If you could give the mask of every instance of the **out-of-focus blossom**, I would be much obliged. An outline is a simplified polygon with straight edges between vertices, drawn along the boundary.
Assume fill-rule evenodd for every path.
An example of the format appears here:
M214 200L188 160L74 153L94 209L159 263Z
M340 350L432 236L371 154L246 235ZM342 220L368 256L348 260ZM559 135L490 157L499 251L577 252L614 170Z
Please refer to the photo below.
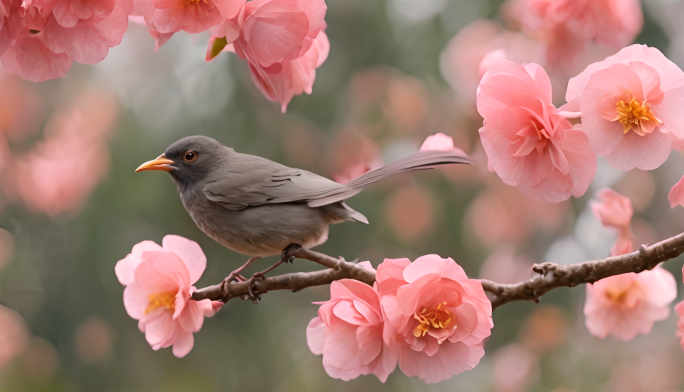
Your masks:
M641 30L644 23L640 0L511 0L504 6L503 13L517 21L524 32L538 40L547 43L547 58L550 64L555 65L572 62L586 49L587 43L591 41L618 49L630 44Z
M431 151L435 150L442 151L454 151L459 152L465 154L461 149L454 147L453 138L440 132L440 133L435 134L427 137L421 146L419 151Z
M333 143L330 153L330 160L332 177L337 183L345 184L362 175L371 170L381 167L383 164L379 148L376 143L354 131L343 131L336 139Z
M435 222L435 209L433 199L428 192L416 187L406 187L397 191L387 200L385 210L387 219L397 235L404 240L412 240L421 237L431 230Z
M4 184L6 192L21 200L30 208L54 216L60 213L76 211L107 172L109 165L109 153L105 143L116 117L116 104L110 98L92 93L85 95L71 107L53 117L48 123L45 139L39 142L32 150L17 158L12 166L11 181ZM65 151L72 152L65 155Z
M5 23L0 24L0 61L7 70L25 79L37 82L64 76L74 61L90 64L101 62L107 55L110 48L119 45L128 25L128 16L133 10L133 2L129 0L98 0L83 2L78 0L30 1L6 0L3 7Z
M59 369L59 355L56 348L48 341L41 338L33 337L27 346L21 356L21 361L25 372L30 379L39 382L44 382L49 380L56 375Z
M484 339L490 335L493 324L491 316L491 303L487 298L479 281L468 278L462 268L450 258L444 259L435 254L419 257L413 264L407 259L387 259L378 267L377 282L385 322L384 341L390 348L399 350L398 362L401 370L408 376L417 376L428 384L448 379L455 375L471 369L477 365L484 354Z
M611 255L616 256L632 252L633 246L630 224L633 214L632 205L630 199L620 194L609 188L604 188L597 192L597 196L602 202L593 201L589 204L597 220L604 226L613 228L617 230L619 234L616 242L611 249Z
M677 335L680 339L680 344L684 350L684 301L682 301L677 304L674 309L678 314L679 317L677 325Z
M681 367L678 362L679 355L669 350L663 350L655 344L650 346L648 350L643 350L622 360L614 366L609 380L603 391L608 392L678 392L682 380Z
M644 271L638 274L630 273L613 276L600 280L593 284L588 284L586 290L586 300L584 308L585 324L591 334L603 339L611 334L620 340L627 341L631 340L638 334L648 334L656 321L664 320L670 315L669 305L676 298L677 292L675 277L669 272L661 267L657 267L650 271Z
M35 131L38 122L40 109L40 101L36 95L27 85L27 83L16 77L10 75L0 76L0 138L6 138L10 140L17 140Z
M528 38L522 34L504 30L500 24L490 20L478 19L460 30L458 34L453 37L442 53L440 62L442 75L463 100L474 102L476 98L476 92L480 79L488 69L498 61L507 60L517 64L530 63L544 63L544 45Z
M269 101L280 102L283 114L293 96L304 93L311 94L317 68L322 65L329 53L330 45L327 36L324 32L326 25L324 18L327 9L324 0L257 0L246 3L237 16L212 29L212 36L208 45L206 59L211 60L224 50L234 52L242 59L248 59L253 82Z
M103 361L111 354L113 334L112 327L104 320L98 317L91 317L80 324L77 328L74 335L76 346L76 352L80 359L86 362L93 363Z
M495 392L522 392L527 391L538 381L540 373L539 363L539 359L536 354L531 351L520 343L511 343L497 350L493 357L493 369Z
M379 296L376 289L356 280L345 279L331 283L330 290L331 300L321 302L317 317L311 320L306 331L308 346L315 355L323 355L323 365L329 376L347 381L360 375L375 374L384 384L389 374L396 368L398 351L389 349L383 342L383 322ZM359 263L369 269L373 269L369 262Z
M566 219L568 211L570 207L569 202L553 203L541 200L531 203L529 199L515 189L507 186L496 180L496 184L490 189L481 191L474 199L468 208L467 217L463 224L481 241L486 245L492 247L505 243L519 244L541 230L548 232L558 229Z
M201 329L205 317L211 317L220 309L221 303L208 300L197 301L191 300L191 295L196 289L193 285L201 276L206 267L206 257L197 243L179 236L167 235L160 246L151 241L144 241L134 246L131 254L117 263L115 270L120 283L126 286L123 297L126 310L130 317L139 321L139 328L145 335L147 341L155 351L173 345L173 354L180 358L188 354L194 346L193 334Z
M5 230L0 228L0 271L4 268L9 261L13 255L14 249L14 239L11 233Z
M567 339L568 323L567 317L564 315L563 310L552 305L541 305L535 307L533 311L527 319L521 331L520 336L522 343L536 353L541 355L560 346L565 343Z
M493 251L481 265L479 275L480 278L494 281L498 283L507 284L514 284L525 280L529 278L534 262L527 257L515 255L513 247L505 246L500 246Z
M0 369L23 351L28 341L29 335L27 327L22 317L14 311L10 309L0 305Z
M164 43L169 40L174 33L184 31L192 34L201 33L230 19L236 18L244 6L246 0L204 0L198 1L176 0L134 0L134 21L139 24L141 16L150 33L156 42L156 50Z
M680 109L684 104L684 73L658 50L644 45L632 45L598 63L593 64L569 82L566 97L568 104L562 108L572 112L581 112L583 128L595 153L604 155L612 166L621 170L630 170L636 167L643 170L655 169L665 162L672 148L672 137L684 140L684 119Z
M385 110L385 114L392 122L394 131L413 132L419 130L429 114L430 106L430 98L425 84L419 78L404 76L395 76L390 79L387 91L387 106Z
M584 133L569 122L551 103L551 86L548 76L538 64L519 66L507 61L503 61L494 65L482 78L478 92L477 103L478 110L484 118L484 125L480 130L480 136L491 166L506 184L518 186L522 192L532 197L553 202L566 201L571 195L578 197L584 194L596 174L596 158Z

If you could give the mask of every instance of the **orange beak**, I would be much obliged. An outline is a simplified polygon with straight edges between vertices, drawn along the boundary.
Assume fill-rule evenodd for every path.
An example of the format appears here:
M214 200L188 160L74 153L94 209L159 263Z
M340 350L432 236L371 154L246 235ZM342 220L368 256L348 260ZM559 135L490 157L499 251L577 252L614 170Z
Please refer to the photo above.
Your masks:
M174 163L173 161L168 159L163 154L154 160L149 161L144 163L137 168L135 172L155 170L160 171L165 171L170 172L175 170L170 164Z

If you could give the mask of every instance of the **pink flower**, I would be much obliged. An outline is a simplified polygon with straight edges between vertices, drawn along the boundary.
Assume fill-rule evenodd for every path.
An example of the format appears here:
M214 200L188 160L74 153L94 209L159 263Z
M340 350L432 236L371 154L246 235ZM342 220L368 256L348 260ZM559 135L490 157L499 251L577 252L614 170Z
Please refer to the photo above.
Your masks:
M453 138L440 132L434 135L428 136L420 147L419 151L431 151L435 150L450 151L456 151L466 155L461 149L454 147Z
M618 238L611 251L611 256L615 256L630 253L633 249L632 237L630 225L633 214L632 204L629 198L622 195L609 188L604 188L596 193L601 202L591 201L590 206L596 218L600 221L602 225L616 229L619 234Z
M544 59L544 45L530 39L523 34L505 30L499 23L486 19L478 19L461 29L449 42L441 54L440 65L442 74L446 80L458 94L460 98L473 103L476 97L476 92L480 79L489 68L498 61L505 60L511 61L517 64L530 63L542 63Z
M10 309L0 305L0 369L22 352L28 343L29 333L25 322L19 314Z
M399 350L398 362L402 372L409 376L417 376L428 384L448 379L476 366L484 354L484 341L490 334L493 326L491 304L477 280L468 279L463 269L450 258L443 259L435 254L419 257L413 264L407 259L387 259L379 266L377 276L377 288L379 293L385 322L383 336L388 347Z
M669 305L676 297L677 293L675 277L668 271L660 267L656 267L651 271L645 271L638 274L630 273L612 276L587 285L585 307L584 305L585 325L591 334L600 338L606 338L610 333L620 340L627 341L631 340L638 334L647 334L651 329L654 322L666 319L669 314Z
M677 304L674 309L678 313L679 317L677 325L677 331L676 335L682 340L680 340L680 344L684 349L684 301L682 301Z
M678 183L673 186L668 196L671 206L671 208L675 208L678 205L684 206L684 176Z
M11 176L3 184L7 193L20 200L31 209L40 211L52 216L65 212L74 212L78 210L109 169L109 154L106 144L106 136L113 127L116 114L116 107L113 101L97 94L86 94L70 108L52 117L48 123L45 139L19 158L11 167ZM65 154L64 151L77 151L77 154Z
M139 321L139 330L145 333L146 340L154 350L173 346L173 354L180 359L190 352L194 344L193 334L201 329L205 317L211 317L220 309L221 303L208 300L194 301L190 299L196 288L192 285L200 278L206 267L206 257L197 243L178 236L166 235L160 246L151 241L144 241L135 245L130 255L117 263L115 271L120 283L126 286L123 297L126 310L130 317Z
M326 25L324 19L327 8L323 0L256 0L247 3L236 18L228 20L221 26L212 32L213 36L208 45L207 60L212 59L223 50L235 52L240 58L248 60L253 81L268 100L281 103L281 109L284 113L293 96L304 93L311 94L316 74L315 70L326 60L330 47L327 36L324 32Z
M531 36L547 44L547 57L550 64L559 65L563 62L571 62L585 49L586 43L591 41L616 48L621 48L631 43L641 30L643 23L643 17L640 0L514 0L509 2L504 12L517 19L524 31Z
M319 317L312 319L307 328L307 339L310 350L317 355L323 355L323 365L329 376L347 381L361 375L374 374L384 383L391 372L395 369L397 361L397 351L389 349L383 342L383 322L379 296L374 288L355 280L345 279L331 283L331 300L320 303ZM366 268L372 269L369 262L363 262Z
M7 23L0 27L0 60L6 69L26 79L37 82L64 76L71 66L72 60L90 64L102 61L108 53L109 48L119 45L128 25L128 16L132 11L132 0L96 0L85 2L78 0L32 0L26 1L6 0L9 4L9 12L5 7Z
M506 184L520 187L521 191L529 196L555 202L568 199L571 195L578 197L585 193L596 172L596 158L584 133L568 121L551 103L551 84L543 68L535 64L518 66L506 60L494 65L483 77L480 84L477 100L478 111L484 118L484 125L479 131L484 148L492 168Z
M660 166L668 157L672 147L671 137L684 139L684 117L680 109L684 104L684 73L658 50L644 45L632 45L598 63L593 64L569 82L566 97L568 104L563 108L574 112L581 111L583 128L595 152L606 156L609 163L616 168L629 171L635 167L644 170L651 170Z

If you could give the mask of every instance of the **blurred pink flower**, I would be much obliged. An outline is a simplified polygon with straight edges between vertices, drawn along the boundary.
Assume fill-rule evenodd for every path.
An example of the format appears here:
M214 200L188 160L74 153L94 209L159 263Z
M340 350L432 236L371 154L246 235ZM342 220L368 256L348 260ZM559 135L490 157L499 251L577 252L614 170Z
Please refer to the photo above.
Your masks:
M415 186L413 187L404 187L392 194L385 202L385 213L386 219L399 238L405 241L415 240L425 236L433 228L435 221L435 212L434 199L428 191Z
M479 281L468 278L462 268L450 258L443 259L435 254L419 257L413 264L407 259L387 259L378 267L377 280L377 290L380 295L384 321L384 341L390 348L399 350L398 362L402 372L409 376L417 376L428 384L442 381L475 367L484 355L484 339L490 336L493 325L491 303L487 298Z
M586 290L586 299L584 308L585 324L591 334L600 338L605 338L612 333L619 340L627 341L631 340L638 334L646 334L650 332L654 322L666 319L670 312L669 305L676 297L677 291L675 278L670 272L659 266L651 270L644 271L638 274L630 273L613 276L600 280L593 284L588 284Z
M456 151L466 155L461 149L454 147L453 138L440 132L430 136L428 136L425 140L418 151L430 151L434 150L451 151Z
M40 118L40 100L31 88L29 88L28 83L14 76L8 75L0 75L0 138L6 138L12 140L18 140L36 130L36 126Z
M537 64L516 65L506 60L494 65L482 78L477 97L477 109L484 118L484 125L479 132L491 166L506 184L517 186L528 196L553 202L566 201L571 195L578 197L585 193L596 173L596 158L584 133L573 125L551 104L551 84L545 71Z
M18 158L12 166L10 180L3 184L6 192L12 197L20 199L30 208L54 216L63 212L73 212L79 209L83 202L109 170L109 154L105 142L116 117L116 109L115 102L109 98L90 92L74 102L74 106L56 114L49 120L46 131L46 137L28 152ZM75 151L79 153L65 154L64 151Z
M361 135L357 132L353 131L343 131L337 137L331 147L329 155L329 161L331 165L332 178L338 183L345 184L362 175L369 171L383 166L383 162L379 148L374 141Z
M503 13L520 23L522 30L534 38L547 43L547 58L550 64L555 65L572 62L586 47L586 43L592 41L615 48L621 48L631 43L641 30L644 23L640 0L512 0L503 8Z
M676 336L680 338L680 344L684 349L684 301L681 301L676 305L674 309L675 309L679 316L677 326L677 331Z
M94 363L103 361L111 354L112 350L113 331L109 323L102 319L95 316L83 321L77 328L74 334L76 352L79 358L84 361L90 363Z
M529 390L538 380L540 375L539 358L527 348L519 343L511 343L495 351L493 358L493 369L495 392L524 392Z
M268 100L281 103L281 109L284 113L293 96L304 93L311 94L317 68L324 62L328 55L330 46L327 36L324 32L326 25L324 18L327 9L324 0L257 0L247 2L235 19L226 20L224 24L212 30L212 38L209 42L206 59L211 60L223 50L235 52L240 58L248 60L253 81Z
M25 322L19 314L10 309L0 305L0 369L23 351L28 341L29 333Z
M602 202L591 201L590 206L595 217L605 226L617 229L619 236L611 251L612 256L620 255L632 252L633 245L630 225L633 214L632 204L630 199L609 188L604 188L597 192L597 196Z
M521 34L506 30L498 23L485 19L478 19L461 29L458 34L453 37L442 52L440 61L442 74L449 84L465 100L474 102L479 81L486 71L497 62L503 60L511 61L517 64L530 63L544 63L544 45L534 41Z
M513 248L505 245L496 248L481 265L479 273L479 278L491 280L503 284L512 284L524 281L530 277L534 261L526 257L522 256L516 255Z
M652 170L664 163L670 153L672 146L671 137L684 139L684 118L680 109L684 104L684 73L657 49L641 45L632 45L598 63L593 64L569 82L566 97L568 103L562 109L574 112L581 111L583 128L595 153L606 156L609 163L616 168L629 171L635 167L644 170Z
M95 0L88 2L77 0L31 0L27 1L5 0L5 22L0 27L0 60L5 68L25 79L37 82L64 76L71 66L73 60L89 64L101 62L108 55L109 48L119 45L128 25L128 16L133 10L132 0Z
M222 304L208 300L196 301L190 299L196 288L192 285L200 278L206 267L206 257L197 243L179 236L167 235L160 246L151 241L144 241L134 246L131 254L117 263L115 271L120 283L126 286L123 297L126 310L130 317L139 321L139 330L145 333L146 340L154 350L173 346L173 354L181 359L190 352L194 344L193 334L201 329L204 318L213 316L220 308Z
M156 50L176 32L183 31L193 34L204 32L228 19L235 18L245 5L245 0L207 0L197 1L175 0L129 0L134 2L134 9L133 16L142 17L147 25L149 31L156 41ZM134 22L139 23L141 18L135 18Z
M344 279L332 283L330 288L331 300L320 303L319 316L311 320L306 332L309 348L316 355L323 355L323 365L329 376L347 381L360 375L374 374L384 383L397 364L397 351L389 349L383 342L383 323L379 297L374 288L356 280ZM370 262L363 262L365 268L372 269Z

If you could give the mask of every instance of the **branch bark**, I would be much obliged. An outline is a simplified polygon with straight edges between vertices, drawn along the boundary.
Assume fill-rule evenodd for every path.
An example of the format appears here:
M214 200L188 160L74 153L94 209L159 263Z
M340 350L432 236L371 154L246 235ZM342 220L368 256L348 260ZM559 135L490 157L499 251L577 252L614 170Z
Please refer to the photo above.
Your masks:
M485 290L493 295L492 306L496 308L509 302L526 300L538 302L541 296L554 289L561 287L573 287L586 283L592 283L607 277L632 272L637 273L655 268L660 263L675 258L684 253L684 233L678 235L652 245L642 245L638 251L624 255L566 265L550 263L534 264L533 271L538 274L525 281L514 284L503 284L487 280L480 280ZM310 260L318 263L328 268L320 271L292 273L256 280L251 288L260 294L276 290L286 290L297 291L309 287L329 284L336 280L345 279L355 279L371 285L375 282L375 274L357 264L302 248L293 248L286 251L284 256ZM197 300L208 299L220 301L223 297L220 284L200 289L193 293L192 299ZM249 294L248 281L228 285L228 299L239 297L246 298Z

